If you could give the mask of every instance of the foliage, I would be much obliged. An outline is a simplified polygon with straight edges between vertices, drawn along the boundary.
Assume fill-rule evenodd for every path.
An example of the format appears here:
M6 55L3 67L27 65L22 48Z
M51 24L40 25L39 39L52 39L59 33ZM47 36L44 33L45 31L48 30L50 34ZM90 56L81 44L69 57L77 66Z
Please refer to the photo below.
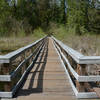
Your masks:
M76 29L75 28L76 32L75 33L80 35L84 33L86 33L90 31L95 33L99 33L100 31L100 10L95 8L94 7L88 0L83 0L85 1L81 0L73 0L75 1L71 0L67 0L68 2L68 6L67 21L67 26L68 28L72 27L71 28L75 27Z
M90 6L88 10L89 24L89 29L95 33L98 33L99 35L100 31L100 9L90 8Z
M100 31L100 10L95 8L93 5L93 3L90 4L88 0L49 0L18 0L18 3L16 7L13 1L12 6L9 6L6 0L1 0L0 3L0 36L22 36L26 36L32 33L35 33L32 31L39 28L37 27L40 27L49 34L51 33L49 31L48 33L50 23L52 23L63 24L67 30L68 31L74 30L75 33L79 35L89 32L99 33ZM67 8L65 4L67 1ZM67 11L66 12L66 7L67 9Z
M10 16L10 10L9 6L8 6L6 1L5 0L1 0L0 3L0 35L2 36L7 34L5 33L9 33L8 32L9 25L8 16Z
M88 26L88 18L87 14L88 8L88 4L87 0L81 1L82 0L78 0L72 1L73 0L68 0L68 6L69 4L68 11L67 18L68 16L67 21L68 28L69 27L73 27L71 28L75 27L76 29L76 33L78 34L82 34L81 30L81 26L83 28L85 28L87 29L88 28L87 24Z
M33 32L34 35L32 36L36 37L41 38L45 36L45 33L40 27L36 29L33 31Z

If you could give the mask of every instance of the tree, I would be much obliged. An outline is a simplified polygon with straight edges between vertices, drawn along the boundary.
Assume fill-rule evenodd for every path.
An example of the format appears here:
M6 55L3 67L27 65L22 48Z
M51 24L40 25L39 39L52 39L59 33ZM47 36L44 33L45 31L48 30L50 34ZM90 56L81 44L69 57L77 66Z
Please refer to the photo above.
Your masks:
M67 23L68 27L73 27L71 28L76 27L75 30L76 28L76 32L80 32L76 34L79 34L86 32L83 30L88 30L88 6L89 2L88 4L87 0L82 1L84 0L73 0L75 1L71 0L68 0L68 11L67 15L68 19L67 17Z
M66 4L65 6L66 0L61 0L60 11L60 18L61 16L60 20L61 18L61 23L66 24L66 10L65 12L66 8Z
M8 19L11 13L10 12L11 9L10 8L8 5L8 4L5 0L1 0L0 3L0 34L1 36L6 35L7 31L8 26L9 28L9 23Z

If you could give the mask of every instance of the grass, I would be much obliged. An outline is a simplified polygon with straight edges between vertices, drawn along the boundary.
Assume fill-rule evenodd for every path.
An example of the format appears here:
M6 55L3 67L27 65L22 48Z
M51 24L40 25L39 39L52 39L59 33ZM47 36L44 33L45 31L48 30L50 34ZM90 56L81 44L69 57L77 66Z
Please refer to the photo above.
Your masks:
M86 32L85 34L81 35L80 36L75 34L75 29L73 28L69 30L67 30L67 28L63 25L58 26L54 27L55 26L54 24L52 29L50 29L54 32L52 32L55 37L60 40L65 44L81 53L87 56L100 56L100 35L98 34L92 34L91 32L91 34ZM94 64L92 65L87 65L86 72L88 75L99 75L98 69L99 71L100 67L98 64ZM95 85L99 86L98 84Z
M56 38L60 40L70 47L71 47L76 50L85 55L89 56L93 56L96 55L94 56L100 55L100 35L94 34L89 34L89 33L81 35L80 36L75 34L75 29L73 28L69 30L71 31L67 30L67 28L63 25L51 25L54 27L51 27L51 30L53 34Z
M94 34L85 34L80 36L75 34L75 29L73 28L69 30L71 31L67 30L67 28L63 25L58 25L54 23L51 23L49 29L48 28L48 33L52 33L55 37L63 42L70 47L71 47L76 50L88 56L89 55L100 55L100 35ZM10 37L4 37L0 38L0 55L2 55L7 54L7 53L15 50L19 48L27 45L35 41L36 40L45 36L44 31L40 28L35 29L33 32L34 33L28 36L22 36L14 37L16 36Z
M32 34L28 36L22 36L14 37L16 36L10 37L0 37L0 55L2 55L6 54L10 52L18 49L31 43L32 43L38 39L44 37L45 35L41 28L37 28L39 29L35 29L33 33L34 34Z

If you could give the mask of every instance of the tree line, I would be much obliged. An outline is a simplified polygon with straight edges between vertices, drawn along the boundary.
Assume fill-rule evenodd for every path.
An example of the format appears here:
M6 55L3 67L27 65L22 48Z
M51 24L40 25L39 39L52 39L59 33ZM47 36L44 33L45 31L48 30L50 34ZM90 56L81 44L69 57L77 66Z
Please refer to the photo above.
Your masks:
M100 4L100 2L98 0L93 0L92 1L91 3L91 0L87 1L89 0L73 0L75 1L71 0L67 0L68 2L68 7L69 5L68 9L67 18L67 22L68 26L72 28L73 27L75 28L76 32L76 33L80 34L90 32L95 33L99 33L100 31L100 7L99 9L100 5L99 6L98 8L94 7L97 5L95 5L97 1L98 1L98 4Z
M94 2L90 4L90 1L86 0L18 0L18 1L17 5L15 5L13 0L12 5L9 5L7 1L5 0L1 0L0 3L0 36L7 36L23 34L27 35L32 33L34 29L40 27L44 30L46 30L51 22L58 23L56 24L61 24L65 25L66 28L70 30L70 29L75 28L75 33L79 34L80 35L84 33L89 32L99 33L100 31L100 9L96 9L94 5L95 2Z

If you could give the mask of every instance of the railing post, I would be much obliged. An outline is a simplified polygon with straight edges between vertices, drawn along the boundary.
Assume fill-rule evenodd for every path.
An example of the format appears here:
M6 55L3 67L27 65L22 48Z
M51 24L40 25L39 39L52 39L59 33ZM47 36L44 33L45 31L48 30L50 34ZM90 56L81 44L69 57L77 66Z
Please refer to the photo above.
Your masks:
M33 52L33 49L31 47L30 52L30 56ZM29 61L30 65L33 59L31 58Z
M82 76L82 75L86 75L86 65L85 64L83 65L77 64L77 74L78 74ZM84 92L85 90L85 86L84 82L80 82L76 81L76 87L79 92Z
M5 76L5 74L8 75L9 75L9 74L11 70L10 63L6 63L2 64L2 72Z
M9 75L9 74L11 70L11 63L4 63L2 67L2 71L4 75ZM11 86L12 86L11 82L4 82L4 91L9 92L11 91Z
M12 91L11 90L12 85L11 82L5 82L4 85L4 91L8 92Z
M25 52L24 52L21 57L21 61L25 60ZM25 70L25 63L22 67L21 74L23 74Z
M29 55L28 54L29 50L26 50L25 53L25 60ZM25 69L29 66L29 62L28 60L25 64Z

